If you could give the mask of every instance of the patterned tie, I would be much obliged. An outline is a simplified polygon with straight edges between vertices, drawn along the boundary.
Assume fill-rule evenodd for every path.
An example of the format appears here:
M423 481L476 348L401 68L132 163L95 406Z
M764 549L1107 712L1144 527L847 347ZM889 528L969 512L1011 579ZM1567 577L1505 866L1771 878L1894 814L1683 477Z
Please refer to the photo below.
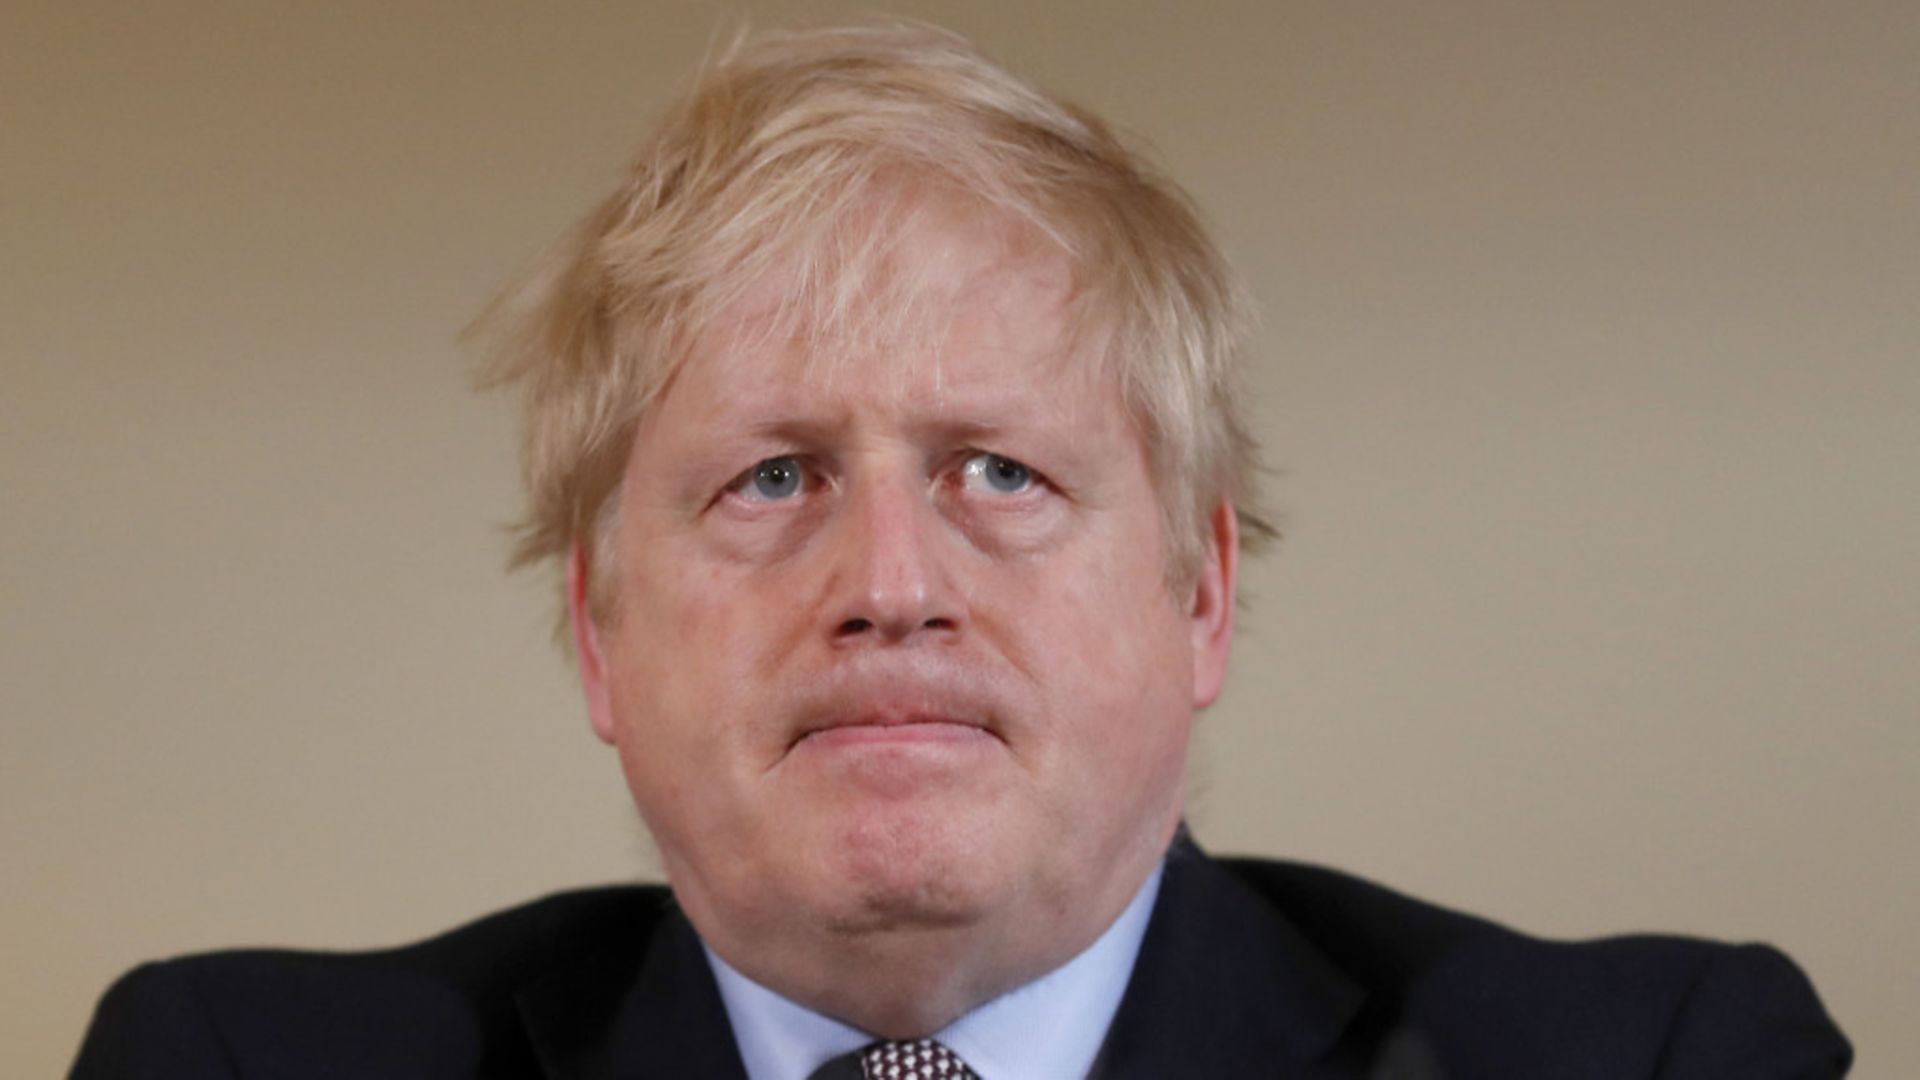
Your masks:
M846 1077L861 1080L980 1080L977 1074L946 1046L930 1038L907 1041L877 1042L853 1053L832 1060L815 1072L811 1080Z
M860 1056L866 1080L979 1080L978 1076L946 1046L929 1037L907 1042L881 1042L866 1048Z

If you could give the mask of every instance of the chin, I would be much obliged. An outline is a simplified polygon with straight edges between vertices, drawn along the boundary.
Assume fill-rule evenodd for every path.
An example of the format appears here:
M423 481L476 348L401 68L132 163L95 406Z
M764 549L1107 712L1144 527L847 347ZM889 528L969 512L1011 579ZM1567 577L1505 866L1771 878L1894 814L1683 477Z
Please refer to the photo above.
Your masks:
M922 823L869 821L842 831L819 862L827 871L817 885L834 914L835 928L846 932L958 926L982 919L1005 902L1011 855L990 840L949 820Z

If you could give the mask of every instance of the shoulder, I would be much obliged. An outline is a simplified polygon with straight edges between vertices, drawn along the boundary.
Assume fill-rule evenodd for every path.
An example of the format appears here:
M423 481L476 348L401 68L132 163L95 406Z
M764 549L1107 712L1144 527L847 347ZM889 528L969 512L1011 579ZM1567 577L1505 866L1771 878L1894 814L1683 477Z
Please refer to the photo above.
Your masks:
M297 1076L461 1076L522 1074L532 1068L515 1015L517 993L554 971L582 961L634 967L672 901L663 886L618 886L558 894L488 916L421 942L383 950L332 952L256 949L194 955L141 965L117 981L100 1001L73 1073L78 1078L251 1075L250 1062L270 1061L285 1074L292 1047L311 1060Z
M1527 1075L1720 1077L1841 1076L1852 1052L1801 969L1778 950L1763 944L1736 945L1668 935L1633 935L1578 941L1548 940L1520 933L1488 920L1434 905L1338 871L1291 863L1229 858L1216 863L1290 925L1368 995L1362 1023L1387 1038L1411 1039L1419 1053L1447 1063L1449 1073L1482 1076L1515 1075L1515 1063L1529 1063Z

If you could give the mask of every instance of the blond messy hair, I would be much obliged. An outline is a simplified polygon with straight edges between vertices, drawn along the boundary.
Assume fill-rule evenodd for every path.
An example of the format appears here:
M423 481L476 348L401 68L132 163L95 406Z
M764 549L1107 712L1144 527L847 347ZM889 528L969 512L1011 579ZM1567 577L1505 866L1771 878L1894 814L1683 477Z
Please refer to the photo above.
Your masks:
M490 381L521 384L524 395L523 469L530 502L518 536L514 565L566 559L576 541L591 545L590 609L597 619L611 616L611 523L636 424L716 318L772 272L787 272L783 325L819 329L905 308L850 300L896 215L872 212L875 192L906 185L970 201L1068 255L1074 269L1080 319L1098 326L1113 375L1146 447L1163 514L1171 583L1189 583L1205 557L1211 510L1226 498L1238 509L1243 546L1258 546L1275 533L1257 512L1256 451L1237 409L1237 383L1247 319L1238 284L1183 193L1122 144L1101 120L1012 76L958 35L925 25L888 23L776 33L737 43L708 65L660 119L620 186L553 248L527 279L501 297L476 324L498 349Z

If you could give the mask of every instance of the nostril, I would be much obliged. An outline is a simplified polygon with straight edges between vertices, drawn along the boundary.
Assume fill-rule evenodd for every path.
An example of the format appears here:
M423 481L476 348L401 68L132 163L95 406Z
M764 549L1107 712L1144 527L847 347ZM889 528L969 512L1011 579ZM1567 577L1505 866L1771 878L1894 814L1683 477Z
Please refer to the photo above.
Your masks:
M872 622L864 618L853 618L842 623L839 629L839 633L844 636L850 636L865 633L873 628Z
M923 625L928 630L951 630L955 628L954 620L943 617L935 617L925 621Z

